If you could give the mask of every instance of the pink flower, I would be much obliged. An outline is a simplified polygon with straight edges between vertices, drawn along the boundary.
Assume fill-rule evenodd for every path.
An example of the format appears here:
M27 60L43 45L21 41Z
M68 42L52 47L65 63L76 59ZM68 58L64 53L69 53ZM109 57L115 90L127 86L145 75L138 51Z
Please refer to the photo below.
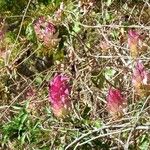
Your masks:
M139 52L138 53L138 48L140 39L140 35L138 34L139 33L133 30L129 30L128 33L128 44L131 54L132 57L135 58L137 57Z
M62 74L58 74L60 75L55 75L52 81L50 82L49 87L49 100L51 103L52 108L53 112L56 117L63 117L67 115L69 111L69 109L71 105L70 96L69 98L71 90L71 89L69 85L69 78Z
M135 65L135 68L133 69L132 82L133 85L136 91L139 95L143 95L143 94L145 95L147 91L145 90L148 90L150 86L148 84L149 80L148 82L149 78L149 74L145 69L143 64L142 61L138 60Z
M36 35L39 41L40 40L42 43L43 41L44 46L49 47L47 48L55 47L58 43L60 40L59 38L58 40L58 32L56 32L56 28L53 23L52 23L48 21L47 21L45 17L41 16L40 18L36 20L34 24L34 28Z
M125 100L124 99L122 95L121 94L120 90L116 89L114 89L110 88L107 96L107 108L110 114L114 117L120 117L122 114L122 108L123 110Z
M128 42L129 46L132 44L138 44L138 43L140 36L137 32L133 30L129 30L128 33Z

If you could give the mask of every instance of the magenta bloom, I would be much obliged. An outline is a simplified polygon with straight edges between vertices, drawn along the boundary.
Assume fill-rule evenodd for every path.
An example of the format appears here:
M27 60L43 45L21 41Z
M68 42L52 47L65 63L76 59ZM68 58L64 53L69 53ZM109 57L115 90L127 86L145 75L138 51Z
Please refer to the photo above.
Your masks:
M139 33L133 30L129 30L128 33L128 44L131 54L132 57L136 58L138 55L138 48L140 39L140 35L138 34Z
M145 69L143 63L139 60L138 60L135 65L135 68L133 70L132 83L137 93L141 95L142 93L143 95L146 89L147 87L148 89L148 76L149 76L147 71Z
M138 34L139 33L133 30L129 30L128 33L128 42L129 46L132 44L138 44L140 37L140 35Z
M110 88L107 96L107 108L110 114L114 117L118 117L119 114L119 117L122 113L122 109L124 105L124 101L125 103L123 96L121 94L120 90L116 89L114 89Z
M35 21L34 25L34 29L37 37L45 46L50 48L56 46L56 44L61 40L59 39L58 38L58 32L56 32L56 28L53 23L50 22L46 20L46 18L42 16L43 17L41 17Z
M53 112L56 117L63 117L68 114L70 106L71 106L70 95L71 89L69 85L69 78L62 74L58 74L60 75L55 75L52 81L50 82L49 87L49 100L51 103L52 108Z

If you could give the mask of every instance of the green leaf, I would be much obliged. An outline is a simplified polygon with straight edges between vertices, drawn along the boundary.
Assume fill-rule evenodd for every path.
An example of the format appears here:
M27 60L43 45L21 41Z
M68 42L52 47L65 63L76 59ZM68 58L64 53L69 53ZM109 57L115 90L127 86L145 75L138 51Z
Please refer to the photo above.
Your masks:
M147 141L143 142L139 148L141 149L139 150L149 150L149 143L150 142Z
M105 14L105 18L108 22L111 18L111 17L108 11L107 10Z
M58 50L57 52L53 54L54 61L55 60L56 60L60 61L64 59L64 51L62 50Z
M99 128L102 127L102 124L100 120L95 120L93 124L95 128Z
M86 119L87 118L89 113L91 109L90 107L86 106L84 109L82 115L81 113L82 118Z
M23 124L26 120L28 116L28 114L24 114L21 118L21 124Z
M25 143L26 133L24 133L21 137L20 142L21 140L21 145L23 145Z
M36 40L35 32L33 28L33 24L31 22L27 27L25 32L26 36L29 41L35 42Z
M81 28L80 29L80 24L77 22L75 22L75 24L73 28L73 29L76 33L80 32Z
M42 84L43 80L42 77L38 76L36 76L35 81L37 84Z
M106 6L107 4L108 8L112 3L112 0L107 0Z
M23 108L20 106L12 106L13 109L17 110L21 110Z
M92 73L92 77L91 78L92 82L97 86L95 87L101 88L99 89L103 88L105 79L105 77L102 71L95 71L93 72Z
M108 66L105 70L105 77L107 80L111 80L114 75L116 72L117 71L109 67Z
M140 142L140 147L139 145L140 150L149 150L149 144L150 146L149 139L148 135L144 134L146 135L143 135Z

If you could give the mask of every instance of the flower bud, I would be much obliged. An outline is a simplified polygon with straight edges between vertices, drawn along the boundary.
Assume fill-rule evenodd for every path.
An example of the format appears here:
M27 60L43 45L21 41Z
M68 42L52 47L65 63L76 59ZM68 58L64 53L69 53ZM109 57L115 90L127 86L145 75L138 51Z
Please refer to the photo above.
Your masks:
M56 117L60 117L60 118L64 117L69 113L69 109L71 105L70 96L69 98L71 90L71 89L69 85L69 78L66 76L62 74L58 74L60 75L55 75L51 82L50 81L49 88L49 101L51 102L51 106L54 114Z
M147 87L148 89L148 73L145 69L143 63L139 60L138 60L135 65L135 68L133 70L132 83L134 87L136 92L138 93L136 94L143 95L145 93L146 89Z
M139 49L138 48L140 39L140 35L135 31L133 30L129 30L128 33L128 44L131 54L131 55L133 58L137 58L139 54Z
M44 43L42 44L48 48L52 48L56 46L60 40L59 38L58 40L58 32L56 32L56 28L53 23L50 22L45 19L45 17L41 16L43 17L41 17L35 21L34 26L35 33L37 37L38 40Z
M117 117L121 117L123 113L123 109L125 101L124 100L123 96L121 94L120 90L116 89L114 89L110 88L107 96L107 108L109 112L112 116L116 118Z

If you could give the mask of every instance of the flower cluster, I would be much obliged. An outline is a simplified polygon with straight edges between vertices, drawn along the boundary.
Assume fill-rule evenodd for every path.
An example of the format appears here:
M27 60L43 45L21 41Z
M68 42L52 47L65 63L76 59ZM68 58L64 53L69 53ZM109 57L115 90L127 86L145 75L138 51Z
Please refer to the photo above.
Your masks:
M71 90L71 89L69 85L69 78L66 76L62 74L58 74L60 75L55 75L52 81L50 82L49 87L49 100L51 103L52 108L53 112L56 117L63 117L67 115L69 111L70 105L71 107L70 96L69 98Z
M56 26L52 23L46 20L46 18L42 16L43 17L41 17L34 22L34 30L38 40L44 43L42 44L48 48L52 48L56 46L57 46L57 45L60 40L58 37L58 33L56 29Z
M132 82L135 87L140 87L142 85L147 84L147 73L142 62L139 60L138 60L135 65L135 68L133 70L133 75Z
M148 92L149 87L148 82L149 78L148 80L148 73L145 69L143 64L141 60L138 60L139 53L142 49L144 47L140 47L143 45L140 46L140 44L141 40L140 35L137 31L130 29L128 32L128 44L131 54L131 55L135 60L135 64L133 69L132 82L133 86L135 90L136 94L143 96L147 94Z
M125 101L122 95L121 94L120 90L116 89L114 89L110 88L107 96L107 108L109 112L112 116L116 118L117 117L118 117L122 116L123 112L123 109L125 105Z
M133 87L134 85L135 91L138 93L136 94L142 95L146 94L145 93L148 89L147 90L148 86L148 82L149 78L148 77L148 73L145 69L143 64L142 61L138 60L137 61L133 70L132 81Z
M128 33L128 44L131 54L131 55L133 58L137 58L139 54L139 47L140 35L138 34L139 33L133 30L129 30Z
M62 74L61 74L54 76L53 80L50 82L49 89L49 100L50 100L53 112L56 117L62 117L66 116L69 112L69 109L71 105L70 99L70 95L71 89L69 85L69 78ZM115 118L121 117L123 115L123 111L126 106L127 102L125 98L122 95L120 90L111 88L109 90L106 98L107 102L107 109L111 116ZM145 95L145 92L147 95L147 90L150 89L149 87L150 87L148 83L148 76L149 76L142 63L141 60L137 60L134 67L132 77L132 83L135 90L138 95ZM136 54L134 55L137 59L138 53L138 48L139 38L139 34L136 32L132 30L130 30L129 33L128 43L131 50L131 53ZM104 49L107 49L107 47L106 43L102 43L101 47Z

